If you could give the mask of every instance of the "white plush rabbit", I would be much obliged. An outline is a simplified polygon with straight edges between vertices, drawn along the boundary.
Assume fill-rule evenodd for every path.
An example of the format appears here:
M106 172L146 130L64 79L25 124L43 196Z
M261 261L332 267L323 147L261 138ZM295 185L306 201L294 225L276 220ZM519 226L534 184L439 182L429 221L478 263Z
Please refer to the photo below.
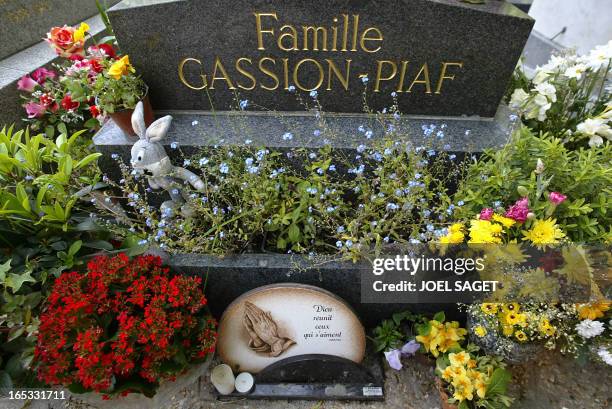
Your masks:
M148 171L147 178L151 189L164 189L170 194L171 200L163 202L161 206L162 216L173 216L179 207L183 215L188 217L193 215L193 209L186 203L187 195L181 187L183 183L187 182L192 185L194 189L200 192L204 191L204 183L198 176L186 169L173 166L163 146L159 142L166 136L173 118L169 115L165 116L156 120L147 129L144 119L143 103L139 101L131 117L132 126L139 139L133 146L131 150L131 165L137 171L143 172Z

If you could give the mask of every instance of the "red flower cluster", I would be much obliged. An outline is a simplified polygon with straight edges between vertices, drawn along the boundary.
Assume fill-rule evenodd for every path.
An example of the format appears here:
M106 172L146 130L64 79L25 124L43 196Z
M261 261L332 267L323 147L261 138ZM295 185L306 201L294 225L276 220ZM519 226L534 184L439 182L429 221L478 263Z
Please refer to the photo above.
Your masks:
M215 322L206 312L207 301L202 291L200 278L169 274L169 269L162 267L160 257L142 256L130 260L124 253L112 258L101 256L91 261L85 274L76 272L64 273L57 279L48 300L49 306L42 316L35 356L39 379L49 384L80 385L86 389L107 393L120 390L123 381L138 379L155 386L161 379L171 379L187 368L189 362L201 360L214 351L216 337Z

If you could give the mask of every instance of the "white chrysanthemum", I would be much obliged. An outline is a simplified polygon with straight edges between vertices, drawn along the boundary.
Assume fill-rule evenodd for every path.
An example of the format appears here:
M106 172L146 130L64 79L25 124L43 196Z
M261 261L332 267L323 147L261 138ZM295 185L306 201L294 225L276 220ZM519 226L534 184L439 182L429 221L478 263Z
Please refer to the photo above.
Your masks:
M584 64L580 63L573 66L571 66L565 70L564 75L565 76L569 78L574 78L578 80L579 80L583 77L582 76L586 71L588 67Z
M602 347L598 350L598 356L608 365L612 366L612 353L606 349L607 348Z
M586 339L592 338L597 336L604 332L604 326L602 322L587 319L582 321L576 325L576 329L579 335Z
M601 45L594 48L585 58L587 66L593 70L597 70L610 64L610 60L612 59L612 40L605 45Z

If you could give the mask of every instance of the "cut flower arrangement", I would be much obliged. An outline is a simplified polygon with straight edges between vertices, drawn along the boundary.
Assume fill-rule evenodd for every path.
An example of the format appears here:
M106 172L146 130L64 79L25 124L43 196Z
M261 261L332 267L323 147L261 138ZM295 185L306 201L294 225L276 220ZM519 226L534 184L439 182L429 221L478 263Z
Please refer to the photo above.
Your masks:
M35 355L35 362L40 380L51 385L61 384L77 394L95 390L108 396L135 392L152 397L160 381L173 378L187 369L190 364L203 361L214 351L216 337L215 322L208 313L200 279L181 275L171 276L167 268L162 267L160 258L152 256L140 256L130 260L124 253L111 258L102 255L89 262L86 273L71 272L63 273L56 281L48 300L48 307L42 315Z
M104 42L86 47L87 40L94 38L89 33L89 26L84 22L77 26L53 27L45 39L63 60L52 69L40 68L20 79L18 83L18 90L23 91L24 105L27 115L27 121L33 130L43 130L51 137L58 126L61 132L66 133L66 129L71 132L82 128L97 129L108 115L124 109L132 109L146 95L146 86L140 77L136 75L127 55L123 56L119 55L114 43L114 37L105 37Z

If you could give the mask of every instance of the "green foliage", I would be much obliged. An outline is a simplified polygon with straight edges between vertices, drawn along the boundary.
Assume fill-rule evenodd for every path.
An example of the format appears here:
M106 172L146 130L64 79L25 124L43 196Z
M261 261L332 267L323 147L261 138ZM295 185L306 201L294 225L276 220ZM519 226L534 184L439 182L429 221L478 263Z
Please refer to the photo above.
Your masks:
M123 110L134 109L137 103L143 99L147 93L147 89L146 85L142 79L131 71L117 79L108 73L114 64L118 64L122 61L115 61L111 59L107 59L100 62L104 69L101 74L97 76L92 86L92 93L96 100L96 104L104 113L114 113Z
M476 163L470 167L454 199L466 202L458 214L463 219L473 218L484 207L497 207L494 202L505 201L501 206L508 206L528 192L536 192L529 196L531 209L537 214L551 214L551 204L543 193L543 184L538 182L538 175L535 170L538 159L543 160L546 177L546 190L559 192L567 196L567 200L554 209L554 217L570 241L583 243L608 242L612 239L612 211L612 170L609 165L612 161L612 148L609 143L597 148L571 150L563 144L563 140L547 135L537 135L524 126L515 133L506 147L497 151L489 151Z
M83 201L84 192L92 188L99 179L96 163L99 153L89 153L80 141L81 131L69 136L62 132L55 140L48 139L44 134L30 135L29 130L15 131L11 128L4 128L0 133L0 250L3 255L0 259L0 382L9 382L18 386L35 385L36 381L29 369L32 358L42 301L49 290L53 279L63 271L77 266L83 262L81 257L95 248L100 248L100 239L92 229L99 229L90 219L91 203Z

